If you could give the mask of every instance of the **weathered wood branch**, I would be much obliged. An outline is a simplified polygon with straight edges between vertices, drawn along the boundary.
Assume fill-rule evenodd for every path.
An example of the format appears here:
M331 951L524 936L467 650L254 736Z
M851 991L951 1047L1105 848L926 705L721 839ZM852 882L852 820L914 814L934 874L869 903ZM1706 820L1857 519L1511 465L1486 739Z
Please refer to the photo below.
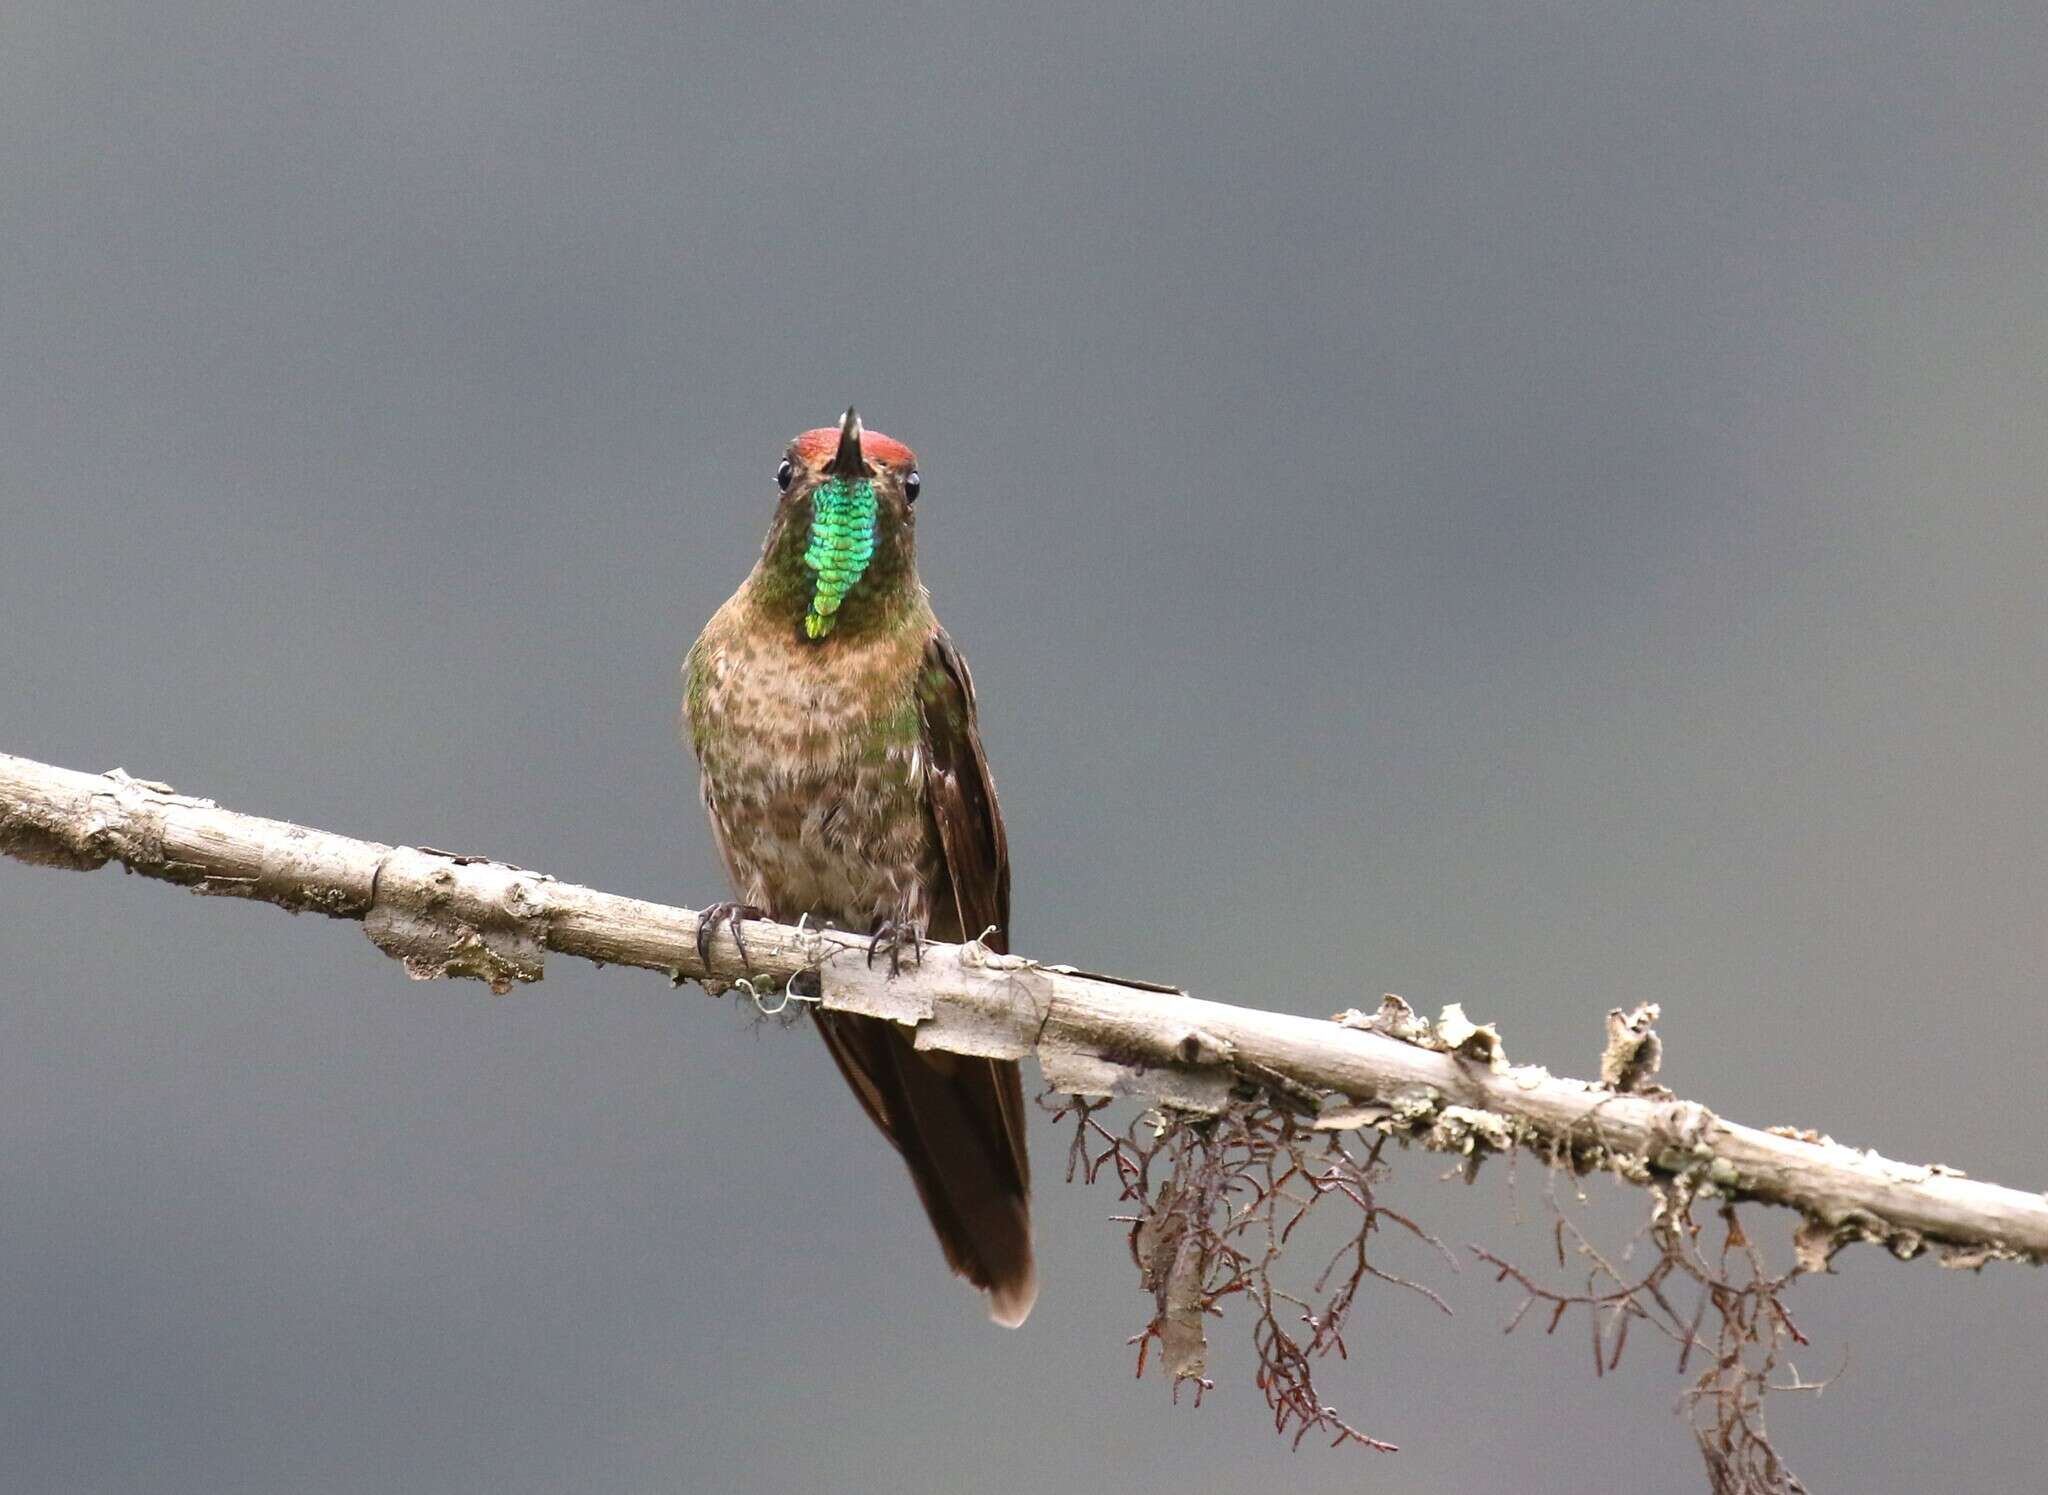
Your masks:
M1164 1106L1214 1112L1235 1097L1263 1096L1332 1128L1369 1127L1467 1156L1518 1145L1579 1169L1604 1168L1638 1184L1760 1200L1799 1211L1801 1259L1815 1266L1845 1240L1877 1239L1903 1257L1937 1246L1947 1264L1975 1266L1993 1259L2048 1260L2048 1197L1973 1180L1941 1166L1914 1166L1808 1135L1739 1125L1643 1084L1650 1036L1616 1021L1606 1072L1615 1089L1506 1063L1495 1037L1456 1018L1425 1024L1392 998L1376 1014L1317 1020L1197 1000L1175 989L1094 976L968 946L929 945L922 963L891 978L855 934L754 921L745 927L747 961L724 930L699 960L696 913L575 885L482 858L370 842L232 812L122 773L84 774L0 754L0 852L34 864L89 870L109 862L204 893L242 897L363 922L372 940L417 978L476 976L499 990L541 978L545 951L656 970L722 992L743 981L768 992L807 972L825 1006L913 1025L918 1047L1012 1059L1036 1052L1050 1086L1065 1092L1138 1096Z

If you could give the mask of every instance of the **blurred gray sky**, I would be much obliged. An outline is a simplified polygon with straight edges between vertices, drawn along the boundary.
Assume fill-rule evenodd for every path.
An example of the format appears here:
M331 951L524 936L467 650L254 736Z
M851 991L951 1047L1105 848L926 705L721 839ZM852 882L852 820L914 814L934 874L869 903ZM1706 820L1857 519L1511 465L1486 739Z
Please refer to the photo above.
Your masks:
M2048 420L2048 15L2037 4L865 7L542 3L20 4L0 21L0 749L158 778L238 807L371 837L474 849L634 895L704 902L724 892L673 726L679 654L754 557L782 443L851 402L924 459L924 575L976 671L1013 838L1020 949L1315 1015L1393 990L1499 1021L1514 1056L1587 1071L1609 1005L1661 1000L1672 1084L1708 1103L2034 1188L2048 1183L2040 1024L2048 945ZM25 1492L1289 1489L1698 1490L1661 1348L1595 1382L1582 1344L1498 1332L1514 1301L1480 1272L1432 1273L1459 1316L1376 1294L1325 1390L1402 1454L1283 1452L1227 1323L1217 1390L1199 1412L1132 1378L1122 1338L1145 1318L1108 1196L1060 1184L1059 1136L1038 1130L1045 1296L1026 1330L1001 1334L946 1276L899 1167L859 1119L820 1046L639 974L560 966L517 996L409 983L354 930L122 879L0 867L0 1486ZM1859 1251L1792 1298L1835 1389L1777 1412L1780 1441L1818 1489L2008 1491L2038 1484L2048 1303L2038 1274L1956 1276ZM1392 1196L1458 1241L1521 1242L1501 1179L1463 1191L1405 1157Z

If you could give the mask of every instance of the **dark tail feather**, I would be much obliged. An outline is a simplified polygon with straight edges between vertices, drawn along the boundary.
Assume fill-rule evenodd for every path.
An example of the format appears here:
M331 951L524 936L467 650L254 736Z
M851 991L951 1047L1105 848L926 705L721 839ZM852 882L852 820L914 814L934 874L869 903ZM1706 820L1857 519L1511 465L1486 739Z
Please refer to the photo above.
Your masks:
M902 1155L951 1269L988 1293L990 1317L1012 1328L1026 1319L1038 1292L1029 1220L1029 1182L1021 1082L1017 1063L914 1050L908 1030L885 1020L820 1011L817 1024L829 1050L869 1115Z

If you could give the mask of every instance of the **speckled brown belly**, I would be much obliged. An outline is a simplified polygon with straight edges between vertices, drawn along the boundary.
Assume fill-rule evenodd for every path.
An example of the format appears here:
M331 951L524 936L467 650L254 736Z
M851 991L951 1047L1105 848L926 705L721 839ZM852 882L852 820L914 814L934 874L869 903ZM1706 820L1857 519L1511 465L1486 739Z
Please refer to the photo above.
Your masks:
M703 798L738 897L787 922L804 915L864 933L885 919L927 922L929 892L942 874L936 833L924 804L919 724L913 695L917 654L893 640L855 645L735 636L717 618L694 654L688 713L700 760Z

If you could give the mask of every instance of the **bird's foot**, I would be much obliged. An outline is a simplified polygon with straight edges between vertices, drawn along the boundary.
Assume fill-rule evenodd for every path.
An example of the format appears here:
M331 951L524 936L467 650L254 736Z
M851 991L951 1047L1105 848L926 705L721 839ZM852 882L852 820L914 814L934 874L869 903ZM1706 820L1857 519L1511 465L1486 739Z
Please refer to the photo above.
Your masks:
M728 928L743 964L749 963L740 924L746 919L765 919L770 917L765 909L749 904L727 901L709 906L700 913L695 939L696 949L700 960L708 966L711 942L721 923Z
M877 923L871 938L867 956L868 967L872 969L877 955L886 950L889 961L889 973L892 977L901 974L904 948L910 948L916 965L921 967L925 942L924 926L918 921L886 919Z

